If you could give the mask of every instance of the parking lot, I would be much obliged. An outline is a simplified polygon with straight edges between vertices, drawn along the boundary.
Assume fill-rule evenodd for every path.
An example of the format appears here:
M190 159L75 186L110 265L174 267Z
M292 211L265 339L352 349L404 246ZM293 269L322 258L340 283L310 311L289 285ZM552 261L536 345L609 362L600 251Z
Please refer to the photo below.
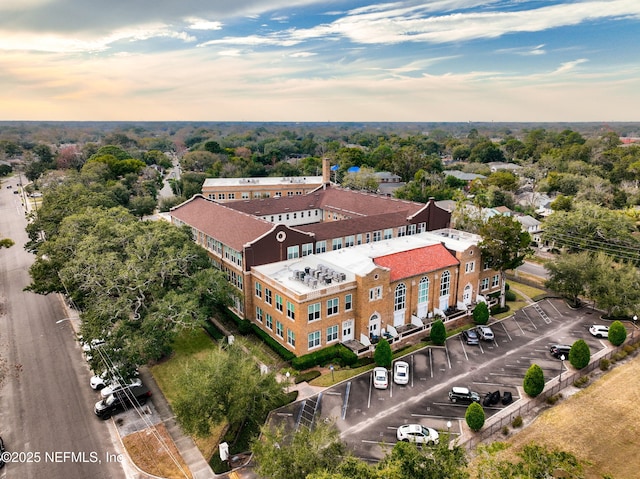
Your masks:
M495 335L493 342L480 340L479 345L467 345L461 335L451 336L443 347L426 347L401 359L410 365L408 385L395 385L390 377L388 389L375 389L370 371L326 390L319 395L293 404L278 412L277 417L288 420L293 427L297 427L306 420L334 420L344 440L356 456L369 459L381 459L385 452L385 446L392 447L396 442L396 429L403 424L417 423L456 435L462 432L467 403L452 403L447 396L452 386L463 386L478 392L482 399L486 393L499 390L503 394L506 390L512 394L513 403L506 405L483 406L487 420L505 407L517 407L523 396L522 385L525 372L534 362L543 369L546 382L559 376L562 367L570 368L569 362L554 358L549 352L549 346L558 343L570 344L581 338L589 345L592 356L610 346L608 340L595 338L588 331L590 324L601 324L600 313L586 308L577 311L569 309L561 299L547 299L521 310L503 320L489 323Z

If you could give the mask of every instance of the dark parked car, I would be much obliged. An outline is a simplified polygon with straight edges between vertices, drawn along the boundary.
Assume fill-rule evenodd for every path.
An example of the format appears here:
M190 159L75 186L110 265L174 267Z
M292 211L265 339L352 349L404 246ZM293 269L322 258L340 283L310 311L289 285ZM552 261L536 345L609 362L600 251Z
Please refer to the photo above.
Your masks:
M501 394L499 390L498 391L490 392L486 394L484 399L483 400L483 406L491 406L495 405L499 403L501 399Z
M479 343L479 337L477 331L474 329L463 330L462 335L463 339L465 340L468 345L478 345Z
M480 401L480 397L478 393L472 391L465 387L453 387L449 393L449 397L450 401L454 403L459 402L464 402L468 403Z
M144 405L152 393L147 387L142 384L141 385L116 392L96 403L94 411L96 415L102 419L108 419L118 411L128 409L140 405Z
M560 344L555 344L550 347L550 353L556 358L560 359L562 355L566 359L568 359L571 347L570 345Z

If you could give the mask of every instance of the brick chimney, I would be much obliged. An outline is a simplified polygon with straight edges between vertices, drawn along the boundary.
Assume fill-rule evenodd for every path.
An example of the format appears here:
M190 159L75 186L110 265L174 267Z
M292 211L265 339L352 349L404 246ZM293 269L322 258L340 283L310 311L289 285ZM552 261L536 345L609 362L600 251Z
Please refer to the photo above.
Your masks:
M323 184L329 184L330 182L330 176L331 172L330 167L330 159L328 158L323 158L322 161L322 178Z

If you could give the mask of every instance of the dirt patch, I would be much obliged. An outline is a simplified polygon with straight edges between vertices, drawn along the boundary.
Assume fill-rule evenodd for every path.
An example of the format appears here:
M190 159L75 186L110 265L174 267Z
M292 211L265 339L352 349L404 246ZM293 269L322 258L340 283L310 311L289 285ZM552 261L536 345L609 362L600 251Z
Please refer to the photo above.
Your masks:
M193 477L189 469L177 449L164 424L160 423L145 430L128 435L123 438L123 442L133 462L142 470L153 475L169 479L181 479Z
M585 465L585 479L600 479L606 474L616 478L626 478L637 477L637 472L640 468L640 457L637 453L640 443L640 424L637 420L637 406L640 401L640 357L637 356L624 364L620 364L606 374L596 372L592 382L589 386L545 411L538 418L525 418L525 423L532 422L521 431L506 439L496 436L494 440L503 441L511 445L510 449L501 453L502 457L514 460L516 451L532 441L549 448L557 448L573 454ZM472 462L470 470L475 469Z

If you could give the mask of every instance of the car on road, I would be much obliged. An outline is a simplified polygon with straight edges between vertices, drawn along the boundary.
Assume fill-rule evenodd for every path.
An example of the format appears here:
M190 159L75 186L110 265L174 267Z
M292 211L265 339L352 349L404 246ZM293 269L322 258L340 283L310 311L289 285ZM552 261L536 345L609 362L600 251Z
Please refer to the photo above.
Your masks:
M571 349L571 345L561 344L555 344L550 347L550 352L555 358L560 359L563 355L565 359L568 359L570 350Z
M379 389L386 389L388 386L388 372L386 368L382 367L375 367L373 371L373 382L374 388Z
M395 383L399 385L404 385L408 384L409 378L409 364L404 361L396 361L394 365L394 373L393 378Z
M481 326L477 326L477 332L480 338L486 341L493 341L494 339L494 334L492 330L489 326L483 325L479 325Z
M119 411L146 404L147 400L152 394L150 390L144 385L131 388L126 392L121 390L102 399L95 404L94 412L100 419L108 419L114 414Z
M461 402L469 403L476 402L480 402L480 395L476 392L472 391L466 387L452 387L448 394L449 398L452 403Z
M477 331L474 329L469 329L462 332L462 336L465 341L468 345L478 345L479 343L479 337Z
M408 424L398 427L396 435L398 441L411 442L419 444L434 445L439 443L439 434L435 429L423 426L419 424Z
M589 331L594 337L601 338L608 338L609 327L604 325L592 325L589 329Z
M140 378L134 378L122 383L115 381L108 386L101 389L100 393L102 398L106 398L110 395L120 391L124 391L128 389L131 389L142 386L142 382Z

